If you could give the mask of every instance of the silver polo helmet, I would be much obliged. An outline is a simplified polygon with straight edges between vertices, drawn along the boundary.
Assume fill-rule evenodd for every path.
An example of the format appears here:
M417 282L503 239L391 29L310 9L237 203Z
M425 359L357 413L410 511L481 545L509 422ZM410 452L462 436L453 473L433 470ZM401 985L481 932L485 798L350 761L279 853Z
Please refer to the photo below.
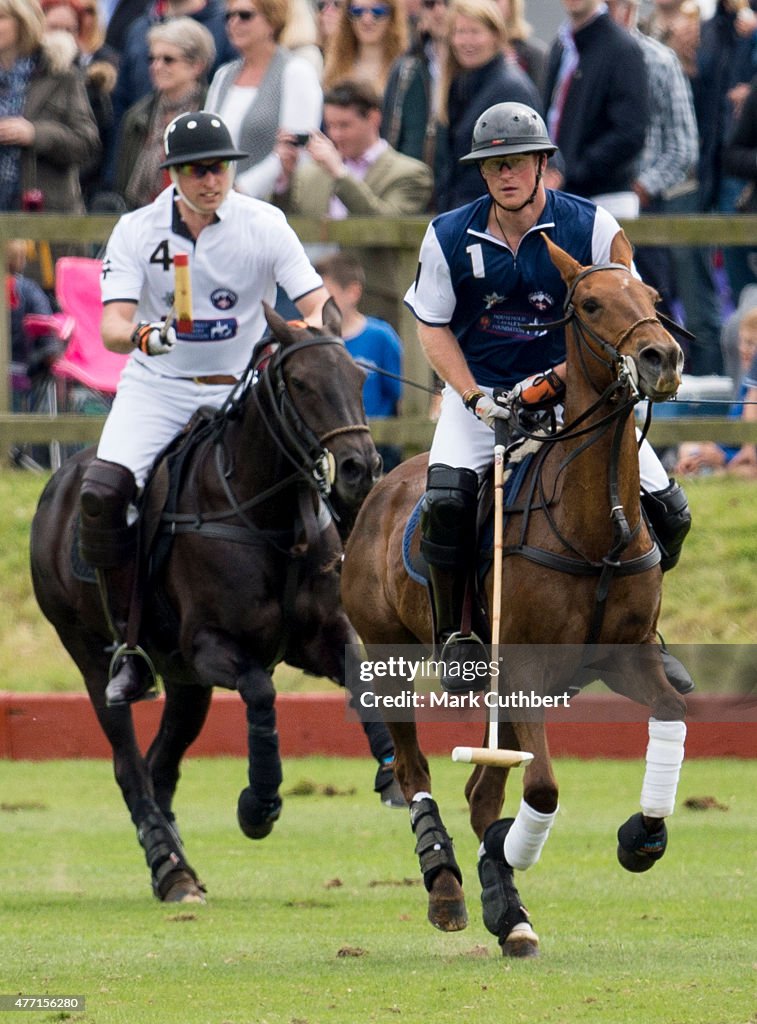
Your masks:
M549 137L544 120L532 107L516 102L503 102L491 106L481 114L474 125L471 151L460 159L460 163L475 163L492 157L534 152L543 152L551 156L557 149Z

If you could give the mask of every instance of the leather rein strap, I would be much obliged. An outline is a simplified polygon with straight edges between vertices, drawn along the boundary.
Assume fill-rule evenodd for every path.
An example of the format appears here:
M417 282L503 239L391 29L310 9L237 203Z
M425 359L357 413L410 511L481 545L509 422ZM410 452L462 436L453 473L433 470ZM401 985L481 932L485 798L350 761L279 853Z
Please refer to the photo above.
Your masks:
M267 545L294 558L300 558L317 536L318 528L314 490L325 498L329 489L327 440L346 433L370 431L365 423L338 427L319 437L304 422L288 394L281 367L285 359L297 352L316 345L333 344L344 345L339 338L314 336L277 350L258 373L259 357L254 353L251 364L238 383L242 387L236 390L218 414L224 424L250 392L260 409L268 434L293 468L292 472L267 489L244 501L239 501L232 488L233 464L223 442L223 429L218 430L213 438L215 467L229 507L219 512L165 513L162 517L162 531L172 534L187 533L199 534L209 538L251 545ZM261 529L247 513L296 482L298 478L302 481L298 491L298 513L307 541L305 545L291 544L293 527L276 530ZM273 416L271 421L261 403L260 387L269 399ZM242 525L225 522L237 518Z
M564 305L564 315L560 320L545 324L522 324L521 329L547 331L573 324L579 342L582 365L586 373L586 356L605 362L614 372L614 378L593 404L571 423L545 437L516 428L518 433L541 440L544 445L533 474L524 508L520 543L504 547L503 556L518 556L555 571L576 576L597 576L598 580L592 617L587 632L586 644L599 642L611 583L614 578L640 574L660 563L661 555L656 543L643 555L622 561L621 556L639 531L640 524L631 532L620 497L618 470L621 445L626 423L639 398L639 393L625 358L617 350L637 328L649 322L679 327L660 315L642 317L625 328L612 344L605 341L580 317L573 302L576 286L588 275L603 270L620 270L631 273L624 263L607 263L584 268L571 283ZM541 471L544 460L553 443L586 435L586 439L560 466L560 473L575 458L599 439L614 423L608 478L609 495L614 537L610 551L599 562L586 558L559 530L550 509L550 498L545 494ZM534 498L537 485L539 489L538 507L542 508L554 534L574 556L557 554L525 543L530 512L535 507ZM581 425L614 398L629 396L601 420L587 427ZM598 347L599 353L588 343L588 337Z

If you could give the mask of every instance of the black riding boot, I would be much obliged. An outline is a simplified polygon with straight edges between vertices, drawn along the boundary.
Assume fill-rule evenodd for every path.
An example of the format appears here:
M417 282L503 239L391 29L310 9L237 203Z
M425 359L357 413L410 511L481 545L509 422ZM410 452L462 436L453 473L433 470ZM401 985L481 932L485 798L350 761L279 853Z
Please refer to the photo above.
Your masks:
M131 471L117 464L95 459L85 471L80 494L81 514L80 548L82 558L95 568L99 590L107 622L116 646L116 655L111 663L110 677L105 694L108 706L125 704L155 696L153 668L140 650L127 647L129 616L136 579L136 551L137 525L127 523L128 508L136 493L136 484Z
M681 486L671 479L668 487L658 492L642 492L642 508L645 513L649 527L661 551L661 568L664 573L674 567L678 562L684 541L691 527L692 520L686 496ZM685 666L667 650L663 641L661 645L661 655L666 676L673 687L684 696L695 689L695 685Z
M488 686L488 675L470 680L464 677L473 674L464 670L465 663L488 662L488 654L480 639L472 632L460 632L466 586L469 576L475 569L475 544L478 479L476 472L466 468L453 468L440 463L429 467L426 493L421 515L421 551L428 562L434 615L435 641L440 648L439 659L445 666L440 682L443 688L450 692L480 691Z

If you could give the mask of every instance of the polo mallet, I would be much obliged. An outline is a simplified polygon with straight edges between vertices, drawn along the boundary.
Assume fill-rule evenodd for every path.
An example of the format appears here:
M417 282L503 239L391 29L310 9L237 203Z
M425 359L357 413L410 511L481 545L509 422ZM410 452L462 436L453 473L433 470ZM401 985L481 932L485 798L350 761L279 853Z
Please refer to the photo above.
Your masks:
M193 320L192 297L189 257L187 254L176 254L173 259L174 267L174 306L176 314L177 330L181 334L191 334L193 327Z
M509 768L530 763L534 756L531 752L499 749L499 680L501 676L499 669L499 648L501 620L504 514L503 510L505 446L502 436L506 436L510 426L508 420L496 419L495 425L494 470L494 530L491 645L491 661L496 667L493 671L490 692L495 695L488 709L488 747L454 747L451 756L453 762L495 766Z

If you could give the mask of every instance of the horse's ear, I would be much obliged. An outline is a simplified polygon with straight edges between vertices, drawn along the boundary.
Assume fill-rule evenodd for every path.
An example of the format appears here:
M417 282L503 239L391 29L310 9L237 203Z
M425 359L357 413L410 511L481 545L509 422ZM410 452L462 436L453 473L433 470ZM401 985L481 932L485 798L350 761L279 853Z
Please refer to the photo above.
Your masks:
M272 307L264 300L262 304L264 309L265 318L273 334L278 341L284 345L290 343L293 339L293 332L285 319Z
M553 263L558 270L565 283L569 286L578 274L583 268L581 264L577 261L565 251L554 243L543 231L541 235L544 240L548 250L549 255Z
M610 256L611 262L624 264L630 271L632 263L633 253L631 244L628 239L622 228L614 237L611 244Z
M323 326L327 334L340 338L342 327L342 314L335 300L330 296L324 305L322 313Z

